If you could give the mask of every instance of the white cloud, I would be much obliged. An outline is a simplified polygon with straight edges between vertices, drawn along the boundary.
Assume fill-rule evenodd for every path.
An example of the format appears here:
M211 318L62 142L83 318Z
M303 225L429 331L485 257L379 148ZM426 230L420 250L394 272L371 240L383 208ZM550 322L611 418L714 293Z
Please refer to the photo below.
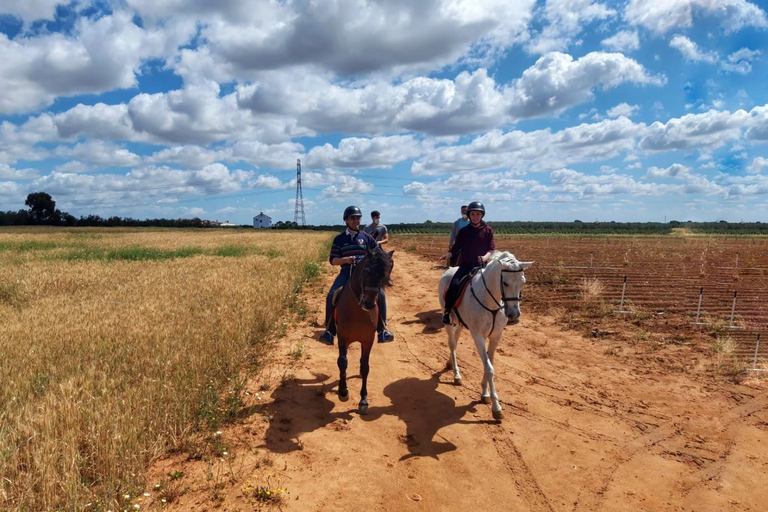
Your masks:
M19 18L27 25L31 22L42 19L52 20L55 15L57 6L63 2L60 0L37 0L33 1L27 0L4 0L2 7L3 13ZM80 3L76 0L72 2L75 6Z
M260 2L259 7L233 17L226 6L223 13L205 12L198 6L196 15L203 23L201 31L206 46L182 51L177 70L186 78L201 74L223 81L248 79L254 72L283 68L310 66L344 76L382 73L389 76L435 69L461 60L490 58L515 43L525 40L535 0L425 0L417 2L381 2L370 0L336 0L332 2ZM167 6L154 6L142 0L141 10L151 10L161 16L180 11Z
M647 169L646 177L651 178L683 178L690 174L691 169L684 165L675 163L666 168L660 168L653 166Z
M605 39L600 44L610 50L624 53L634 51L639 49L640 45L638 33L636 30L625 30L619 32L612 36Z
M307 155L305 164L313 168L388 168L399 162L419 156L422 152L420 143L411 136L395 136L393 137L376 137L371 139L349 138L341 140L336 149L329 144L312 148Z
M713 63L717 62L718 56L716 52L704 52L699 49L696 43L695 43L686 37L681 35L675 35L669 43L669 46L680 51L684 58L691 61Z
M694 15L701 15L717 19L727 33L735 31L748 26L759 27L768 27L768 20L764 11L757 6L744 0L630 0L626 7L624 14L625 20L634 25L641 25L657 33L662 34L676 28L686 28L692 26Z
M526 45L528 52L535 54L544 54L549 52L566 50L573 42L574 38L581 33L585 25L597 20L601 20L615 16L616 11L601 3L590 0L547 0L543 10L543 15L548 24Z
M630 105L624 102L623 102L610 109L606 112L609 117L614 118L622 116L629 118L641 109L638 105Z
M137 155L124 148L122 148L113 143L96 140L90 140L86 142L77 144L72 147L61 146L54 153L60 157L77 159L92 164L103 167L120 166L126 167L133 166L140 164L141 158Z
M509 99L508 111L516 119L542 116L559 112L574 105L584 102L592 98L594 88L601 84L603 89L609 89L624 83L659 85L665 83L665 77L655 77L647 73L643 66L621 54L615 53L591 52L576 61L569 55L555 52L541 57L532 67L527 69L505 94Z
M16 169L4 163L0 163L0 180L31 180L40 176L40 172L36 169L32 168L22 169Z
M665 123L656 122L649 126L647 136L641 141L640 146L644 149L651 151L662 151L694 149L704 151L720 147L725 144L739 139L743 130L750 125L750 114L742 110L732 112L711 110L701 114L688 114L678 118L672 119Z
M3 93L0 97L0 113L22 113L50 105L56 97L103 92L115 89L130 89L137 85L137 75L141 64L145 59L164 56L168 48L174 48L188 39L194 26L190 26L188 31L167 29L151 32L137 27L128 13L119 12L93 20L82 18L78 20L71 36L55 33L46 34L32 38L18 38L11 40L4 34L0 34L0 89Z
M766 169L768 169L768 158L762 157L755 157L747 169L749 173L757 174L761 173Z
M728 55L727 62L722 62L721 66L725 71L734 72L745 75L751 72L752 68L751 62L757 59L762 53L760 50L751 50L747 48L743 48Z

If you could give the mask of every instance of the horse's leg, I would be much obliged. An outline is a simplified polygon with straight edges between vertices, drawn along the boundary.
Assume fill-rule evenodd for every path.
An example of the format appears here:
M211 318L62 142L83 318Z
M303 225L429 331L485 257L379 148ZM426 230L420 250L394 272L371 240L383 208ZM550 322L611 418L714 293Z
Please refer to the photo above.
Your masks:
M490 397L492 404L492 412L494 419L502 419L503 415L501 409L495 389L494 380L494 367L486 349L486 342L482 334L473 334L473 338L475 342L476 348L484 367L484 374L481 386L482 386L481 402L486 403Z
M481 401L484 403L492 402L492 411L494 419L501 420L503 416L502 408L496 392L494 376L495 375L494 360L495 353L503 333L503 328L496 328L491 334L488 339L487 359L491 370L488 375L484 374L482 385L482 396Z
M339 337L338 343L339 355L337 362L340 374L339 380L338 395L341 401L346 401L349 397L349 391L347 385L346 371L348 366L347 353L348 346L346 340Z
M361 398L359 404L359 414L364 415L368 413L367 388L367 380L369 372L369 358L373 342L366 344L361 342L362 348L360 362L360 369L362 381L361 394Z
M446 327L446 331L448 334L448 338L450 354L447 367L453 370L454 385L461 385L462 379L459 368L456 351L458 340L461 334L462 327L459 323L455 327L449 323Z

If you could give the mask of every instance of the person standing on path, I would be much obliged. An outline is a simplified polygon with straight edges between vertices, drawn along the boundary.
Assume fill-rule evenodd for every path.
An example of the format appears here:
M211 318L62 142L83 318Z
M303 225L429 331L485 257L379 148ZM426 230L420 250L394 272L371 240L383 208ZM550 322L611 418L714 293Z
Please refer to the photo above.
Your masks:
M349 206L344 210L343 219L346 225L346 229L334 238L329 257L330 264L342 267L326 297L325 331L320 335L320 341L329 345L333 345L336 332L336 326L332 301L333 293L347 282L352 272L353 265L359 263L370 250L381 250L379 245L371 236L360 229L360 223L363 212L356 206ZM379 343L394 341L394 336L386 327L386 296L380 288L378 301L379 311L379 316L377 328Z

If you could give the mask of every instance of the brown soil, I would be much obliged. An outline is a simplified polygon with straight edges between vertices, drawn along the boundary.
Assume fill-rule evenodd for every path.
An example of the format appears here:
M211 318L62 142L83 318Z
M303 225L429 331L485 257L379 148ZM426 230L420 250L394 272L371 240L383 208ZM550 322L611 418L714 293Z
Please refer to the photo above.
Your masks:
M298 511L643 511L763 511L768 503L768 399L765 382L751 377L734 384L711 371L714 356L701 346L640 339L632 322L613 322L608 333L590 338L562 329L563 319L524 309L521 324L507 327L496 360L496 384L505 414L503 422L492 421L490 406L478 402L483 369L472 342L464 332L458 353L464 384L454 387L451 372L446 370L447 342L440 320L436 290L441 271L434 268L437 262L396 247L393 287L388 291L389 324L397 340L373 346L369 384L370 414L358 416L356 405L359 397L359 344L352 347L349 367L351 400L341 403L335 393L338 380L337 349L316 342L321 329L316 326L323 313L325 292L334 276L330 272L303 292L311 313L278 341L280 358L247 387L249 407L242 421L221 430L220 441L228 454L194 460L185 454L163 460L152 468L152 483L164 480L181 494L163 508L171 511L248 510L272 507ZM258 502L253 493L256 486L289 491L279 503ZM151 489L142 508L160 507L158 493ZM184 476L169 483L166 474L181 471ZM292 356L301 345L304 349L298 360Z

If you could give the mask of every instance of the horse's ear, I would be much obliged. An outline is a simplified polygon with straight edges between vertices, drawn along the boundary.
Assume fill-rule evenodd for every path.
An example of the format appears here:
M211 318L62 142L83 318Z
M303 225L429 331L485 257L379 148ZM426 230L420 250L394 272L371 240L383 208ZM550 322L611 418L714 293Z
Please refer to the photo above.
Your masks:
M395 251L393 250L391 251L389 251L388 254L390 258L392 257Z
M524 270L531 266L534 262L535 261L532 261L528 262L519 262L519 264L520 268Z

